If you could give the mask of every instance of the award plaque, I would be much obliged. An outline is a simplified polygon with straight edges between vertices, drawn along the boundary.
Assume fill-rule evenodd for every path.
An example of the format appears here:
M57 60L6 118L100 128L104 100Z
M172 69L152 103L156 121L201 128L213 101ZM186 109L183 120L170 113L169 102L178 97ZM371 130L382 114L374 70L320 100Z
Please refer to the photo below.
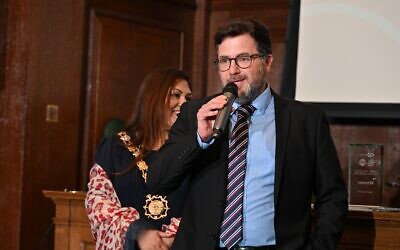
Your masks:
M361 205L382 206L383 169L383 146L380 144L350 144L349 151L349 177L348 182L349 204L354 205Z

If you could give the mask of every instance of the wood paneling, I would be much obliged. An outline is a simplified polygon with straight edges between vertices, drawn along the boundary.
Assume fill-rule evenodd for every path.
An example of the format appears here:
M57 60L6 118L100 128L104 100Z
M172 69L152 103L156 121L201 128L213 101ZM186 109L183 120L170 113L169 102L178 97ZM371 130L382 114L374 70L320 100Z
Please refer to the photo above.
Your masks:
M288 1L276 0L212 0L212 11L231 10L242 10L244 11L249 10L253 10L260 9L258 10L273 9L287 9L288 5Z
M6 50L7 27L7 20L8 10L7 5L8 1L1 1L0 4L0 92L1 92L4 86L5 80Z
M25 132L23 186L20 198L22 202L21 249L29 249L41 247L40 241L51 224L50 214L54 211L49 200L44 199L40 192L46 188L62 190L65 188L74 189L78 187L80 147L79 138L81 127L82 83L84 46L86 37L85 32L86 17L85 10L85 2L80 0L62 0L58 1L44 0L32 0L26 5L29 22L29 37L27 38L29 54L27 68L26 109ZM57 122L50 122L46 120L46 109L48 104L58 106L59 113ZM39 211L47 216L37 216Z
M197 7L195 16L194 33L193 46L193 50L192 54L193 58L192 65L193 65L192 76L194 87L193 97L198 98L206 96L206 91L207 71L209 63L208 52L209 29L210 9L210 4L208 0L197 0Z
M23 7L27 4L26 0L17 0L9 1L7 0L0 3L0 12L5 15L0 15L1 30L0 41L2 47L0 56L1 60L2 82L0 88L0 181L1 185L0 192L0 212L1 216L0 239L2 249L20 249L21 211L21 199L22 179L24 163L25 123L26 115L25 106L26 80L27 76L26 71L28 53L27 46L28 21L27 16L27 10Z
M400 232L400 214L397 212L367 211L362 211L350 210L346 220L342 237L338 249L348 250L349 249L360 249L391 250L400 249L400 240L399 236Z
M245 17L251 17L262 21L267 24L271 31L272 37L273 42L278 43L284 42L286 27L287 17L289 5L289 1L285 0L284 1L280 0L212 0L212 4L211 7L212 13L227 12L228 18Z

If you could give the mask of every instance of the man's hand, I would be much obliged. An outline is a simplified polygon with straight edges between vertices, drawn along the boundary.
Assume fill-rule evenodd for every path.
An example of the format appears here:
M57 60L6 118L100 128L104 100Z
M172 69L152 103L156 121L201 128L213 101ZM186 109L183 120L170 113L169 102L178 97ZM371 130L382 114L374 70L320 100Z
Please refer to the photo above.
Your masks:
M227 103L227 97L223 95L219 95L203 105L198 111L197 116L198 125L198 129L197 131L200 137L203 142L207 142L212 138L213 130L213 126L217 115L219 110L223 108Z
M142 232L141 232L137 240L139 248L139 249L144 250L169 250L170 248L164 241L162 237L160 235L161 231L155 230L146 230ZM172 246L172 241L171 244Z

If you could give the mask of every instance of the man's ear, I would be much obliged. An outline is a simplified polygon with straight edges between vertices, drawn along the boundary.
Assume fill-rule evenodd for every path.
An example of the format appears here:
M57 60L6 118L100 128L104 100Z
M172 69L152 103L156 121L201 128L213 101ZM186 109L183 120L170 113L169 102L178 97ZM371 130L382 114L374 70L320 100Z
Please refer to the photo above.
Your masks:
M268 74L269 71L270 72L272 66L273 58L272 54L268 54L265 58L265 66Z

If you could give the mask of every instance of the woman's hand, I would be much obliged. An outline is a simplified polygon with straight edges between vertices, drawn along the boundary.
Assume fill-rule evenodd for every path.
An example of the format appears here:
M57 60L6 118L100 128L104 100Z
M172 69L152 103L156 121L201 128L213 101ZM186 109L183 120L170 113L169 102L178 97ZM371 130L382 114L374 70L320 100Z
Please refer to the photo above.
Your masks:
M165 232L159 231L159 235L165 244L170 248L171 248L173 243L175 234L169 232Z
M168 239L166 238L168 237L162 238L161 235L168 234L157 230L143 230L145 231L141 232L137 240L139 248L142 250L169 250L170 246L165 242L164 243L164 239ZM172 242L169 243L172 245Z

